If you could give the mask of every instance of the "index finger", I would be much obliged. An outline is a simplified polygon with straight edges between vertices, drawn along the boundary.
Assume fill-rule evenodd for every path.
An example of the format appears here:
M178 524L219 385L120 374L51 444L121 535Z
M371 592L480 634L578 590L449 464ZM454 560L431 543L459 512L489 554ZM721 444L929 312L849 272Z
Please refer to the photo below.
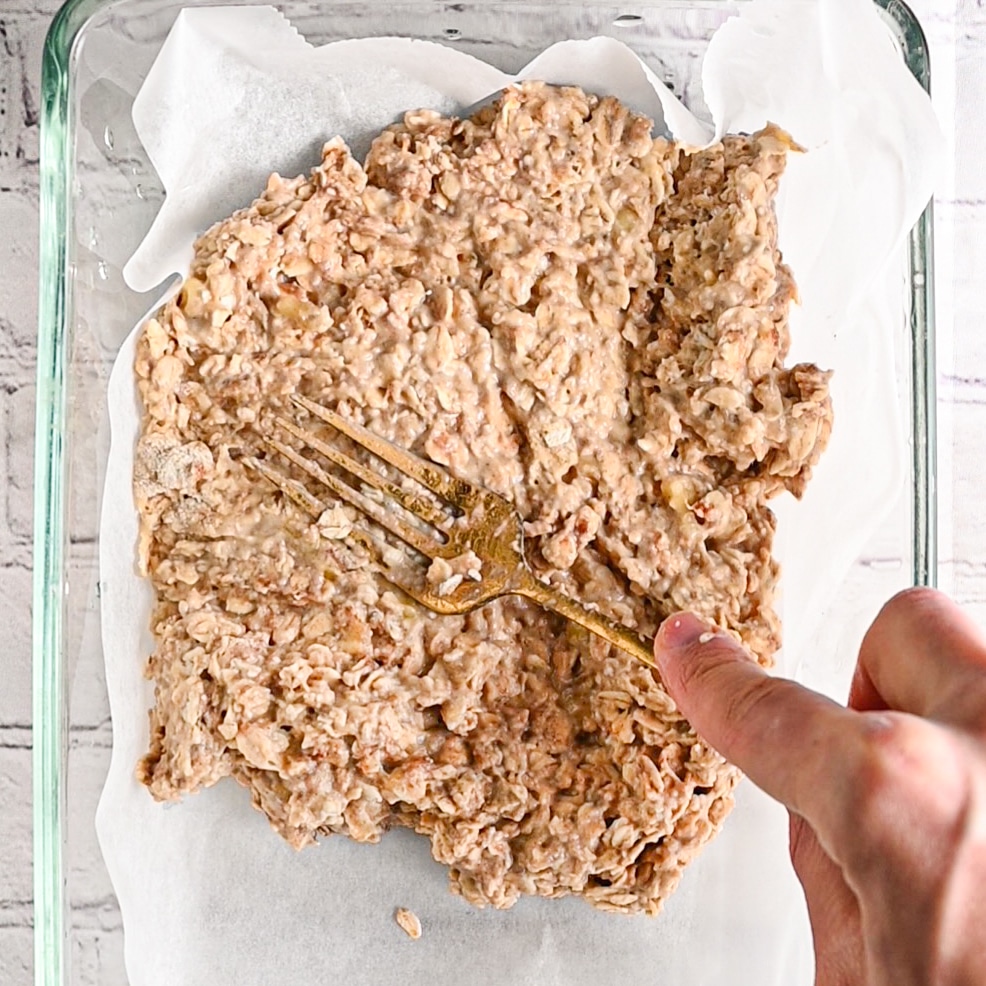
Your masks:
M756 664L734 640L724 634L715 634L691 613L678 613L664 621L655 640L655 656L667 689L697 732L727 759L741 768L761 789L810 822L824 842L838 837L850 812L852 798L846 768L849 741L856 732L854 714L823 696L788 680L772 677Z

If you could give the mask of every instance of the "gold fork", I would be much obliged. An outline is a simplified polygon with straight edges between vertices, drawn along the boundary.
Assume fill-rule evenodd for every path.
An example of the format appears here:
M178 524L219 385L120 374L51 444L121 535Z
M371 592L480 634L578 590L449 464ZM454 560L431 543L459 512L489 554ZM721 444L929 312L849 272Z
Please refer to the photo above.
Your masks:
M527 598L589 630L656 670L651 641L541 582L529 569L523 549L523 526L515 507L499 494L454 477L439 466L401 448L323 406L301 396L293 396L294 404L327 424L426 489L459 513L455 518L432 499L405 489L285 418L276 417L277 425L312 451L396 503L421 523L415 525L289 446L273 437L265 436L266 445L429 560L451 561L473 553L482 565L467 578L436 586L414 576L413 569L401 571L387 564L378 539L356 527L347 537L365 546L382 565L385 578L423 606L441 615L465 614L497 598L513 594ZM282 473L266 460L251 458L247 463L313 517L319 518L327 506L304 485Z

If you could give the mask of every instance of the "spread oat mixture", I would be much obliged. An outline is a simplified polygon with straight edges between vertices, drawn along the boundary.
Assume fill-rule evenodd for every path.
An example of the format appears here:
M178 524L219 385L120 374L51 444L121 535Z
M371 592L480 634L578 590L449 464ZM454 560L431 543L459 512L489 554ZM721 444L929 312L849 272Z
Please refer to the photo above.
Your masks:
M263 455L275 414L297 417L290 395L304 394L513 501L526 521L526 552L540 577L648 635L677 608L693 609L742 641L766 665L779 645L769 499L785 489L800 496L832 426L827 374L810 365L784 366L794 283L779 255L773 201L791 141L774 127L693 153L651 134L651 124L611 98L533 83L512 89L468 121L415 111L377 137L362 167L335 138L309 177L271 178L261 198L203 235L183 289L143 327L136 368L145 417L135 467L140 566L156 588L150 747L137 772L156 799L173 800L232 775L290 845L300 848L331 832L372 843L395 825L427 835L455 890L474 904L509 908L522 895L581 895L602 909L656 913L730 810L737 772L697 738L650 669L521 598L501 600L465 617L435 617L391 587L346 538L357 517L337 504L314 520L250 469L243 458ZM468 561L428 572L433 585L478 574Z

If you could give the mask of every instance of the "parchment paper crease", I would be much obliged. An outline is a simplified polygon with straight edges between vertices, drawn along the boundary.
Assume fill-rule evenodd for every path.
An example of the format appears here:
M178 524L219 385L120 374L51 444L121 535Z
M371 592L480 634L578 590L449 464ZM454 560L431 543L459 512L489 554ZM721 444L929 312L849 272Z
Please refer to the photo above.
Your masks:
M595 912L581 901L524 901L510 912L478 911L448 894L444 869L430 859L426 839L395 831L378 846L360 846L338 836L298 855L282 843L232 780L168 808L157 804L133 778L134 766L146 748L150 691L141 669L150 650L151 589L135 575L136 518L129 484L139 416L132 371L135 336L131 333L114 366L109 394L113 439L105 489L100 544L103 638L114 731L112 764L97 815L99 840L125 917L127 966L132 986L344 985L603 986L810 983L810 938L799 889L786 861L786 814L747 784L723 833L691 869L660 919L624 918ZM901 245L928 199L940 161L941 140L928 99L908 72L870 0L755 0L712 39L702 75L712 123L696 120L627 47L609 38L563 42L545 51L519 75L615 94L690 145L776 122L810 150L792 159L779 204L782 247L800 285L804 306L793 316L794 358L835 368L836 432L803 503L781 502L779 549L784 567L785 668L794 669L827 603L902 483L907 443L897 412L893 335L902 320ZM186 269L195 235L260 193L270 172L299 173L316 163L321 142L341 133L360 157L379 129L420 105L448 112L473 104L511 80L487 64L442 46L399 39L354 40L313 48L271 7L187 9L179 16L134 105L135 127L168 193L156 222L124 271L132 289L143 292ZM424 936L411 943L392 921L395 906L409 906L423 919Z

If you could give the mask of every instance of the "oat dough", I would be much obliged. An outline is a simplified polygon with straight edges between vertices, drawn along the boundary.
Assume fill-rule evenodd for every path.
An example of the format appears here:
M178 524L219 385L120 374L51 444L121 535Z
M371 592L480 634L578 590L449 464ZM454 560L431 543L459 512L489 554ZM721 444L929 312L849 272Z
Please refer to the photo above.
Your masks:
M340 139L330 140L310 177L272 178L256 203L213 227L197 242L191 274L181 290L142 330L136 368L144 415L134 485L141 518L140 565L156 589L150 748L137 773L156 799L173 800L232 775L279 833L298 849L331 832L373 843L395 824L426 834L455 891L476 905L512 906L522 894L582 895L598 908L655 913L730 810L737 772L696 738L649 669L524 600L506 599L461 619L430 615L387 585L344 539L353 515L334 505L318 524L248 469L243 455L262 455L275 413L293 414L289 395L302 393L514 500L526 522L529 559L543 578L649 635L668 612L687 607L718 623L768 665L779 642L769 498L786 489L800 495L832 426L827 374L810 365L784 367L794 284L778 253L773 200L791 141L776 128L691 153L651 134L651 124L611 99L529 82L464 122L417 110L378 136L362 168Z

